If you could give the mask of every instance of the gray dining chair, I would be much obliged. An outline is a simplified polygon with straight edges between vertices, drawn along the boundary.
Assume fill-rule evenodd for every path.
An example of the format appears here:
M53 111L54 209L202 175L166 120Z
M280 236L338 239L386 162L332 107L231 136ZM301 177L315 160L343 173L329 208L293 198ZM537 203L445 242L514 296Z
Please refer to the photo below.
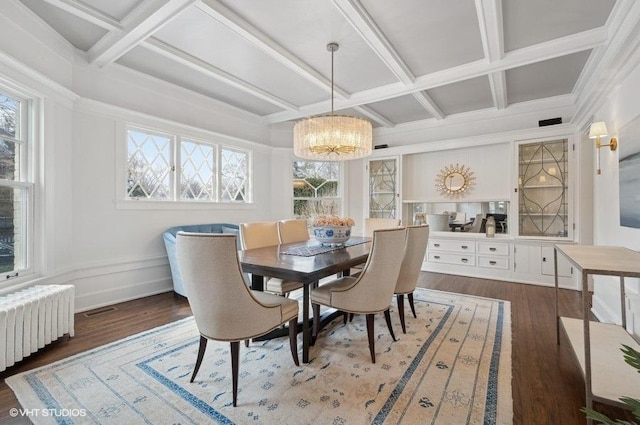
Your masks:
M375 350L374 317L376 313L383 313L390 333L394 341L396 340L391 324L389 311L400 269L404 252L406 228L401 228L376 230L373 233L373 240L370 254L362 272L356 277L342 277L313 289L310 296L313 310L313 335L315 339L321 329L320 312L320 305L331 307L349 314L365 314L369 346L372 362L375 363Z
M299 366L297 347L297 335L298 301L249 289L244 282L237 252L236 235L178 232L176 240L177 256L187 296L200 336L199 346L196 363L190 381L194 381L203 360L208 340L230 341L232 373L233 407L237 405L237 396L240 342L261 336L288 323L290 348L294 363Z
M414 318L417 318L414 304L413 293L415 290L423 261L425 256L429 235L429 225L421 225L419 226L408 226L407 229L404 253L394 293L396 297L399 316L403 333L406 333L405 317L404 312L404 296L407 296Z
M278 229L278 223L274 221L272 222L255 222L241 223L239 227L243 250L252 249L281 244ZM288 281L278 278L265 276L264 289L265 292L273 293L278 295L287 296L291 292L302 287L301 283L293 281Z
M306 241L310 239L307 219L289 219L287 220L281 220L277 222L277 225L280 243L282 244Z

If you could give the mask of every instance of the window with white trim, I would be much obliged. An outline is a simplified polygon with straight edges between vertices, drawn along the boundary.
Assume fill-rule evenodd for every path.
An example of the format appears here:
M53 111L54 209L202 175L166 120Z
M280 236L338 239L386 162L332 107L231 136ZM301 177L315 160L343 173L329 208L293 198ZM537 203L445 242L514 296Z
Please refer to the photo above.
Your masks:
M342 192L340 183L341 167L339 162L300 161L296 160L293 164L293 213L296 218L309 218L318 215L328 214L340 216L342 212Z
M244 203L250 202L250 151L221 145L211 142L178 135L130 127L127 131L127 176L126 199L166 201L235 202Z
M0 273L8 279L19 275L30 268L28 238L31 233L35 184L33 178L33 162L31 157L28 153L30 136L29 132L30 108L30 103L28 99L6 93L0 87Z

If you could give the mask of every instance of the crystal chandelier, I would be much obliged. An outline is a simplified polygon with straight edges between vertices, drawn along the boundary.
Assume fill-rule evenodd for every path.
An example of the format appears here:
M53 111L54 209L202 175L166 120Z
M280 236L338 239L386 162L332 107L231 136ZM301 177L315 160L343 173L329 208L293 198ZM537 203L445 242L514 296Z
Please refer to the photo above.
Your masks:
M331 114L305 118L295 123L293 130L294 142L294 154L299 158L315 160L336 161L348 160L360 158L370 155L372 150L372 124L368 121L359 117L334 114L334 53L340 46L336 43L328 43L327 50L331 52Z

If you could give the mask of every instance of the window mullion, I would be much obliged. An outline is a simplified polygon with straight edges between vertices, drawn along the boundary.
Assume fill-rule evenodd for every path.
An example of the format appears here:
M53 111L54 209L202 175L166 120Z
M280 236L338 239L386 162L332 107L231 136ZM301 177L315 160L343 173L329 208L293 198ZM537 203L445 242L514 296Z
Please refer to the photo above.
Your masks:
M171 195L170 199L174 201L179 201L181 196L180 190L180 186L182 171L182 167L181 148L182 138L179 136L172 136L172 146L171 153L172 151L171 166L171 186L170 184Z

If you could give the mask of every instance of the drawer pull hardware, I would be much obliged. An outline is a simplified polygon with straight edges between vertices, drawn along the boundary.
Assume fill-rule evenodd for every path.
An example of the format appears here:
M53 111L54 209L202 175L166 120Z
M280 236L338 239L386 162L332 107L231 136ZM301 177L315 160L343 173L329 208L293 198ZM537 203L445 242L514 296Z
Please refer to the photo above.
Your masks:
M438 243L434 243L434 247L440 247L440 244Z
M489 261L489 264L491 265L495 265L498 263L495 261Z
M466 245L462 245L461 248L464 249L468 249L468 246Z
M467 263L468 261L468 259L467 258L462 258L461 260L463 263Z
M434 258L436 259L440 259L440 256L439 255L435 255Z
M497 249L494 247L490 247L489 250L493 252L495 252Z

